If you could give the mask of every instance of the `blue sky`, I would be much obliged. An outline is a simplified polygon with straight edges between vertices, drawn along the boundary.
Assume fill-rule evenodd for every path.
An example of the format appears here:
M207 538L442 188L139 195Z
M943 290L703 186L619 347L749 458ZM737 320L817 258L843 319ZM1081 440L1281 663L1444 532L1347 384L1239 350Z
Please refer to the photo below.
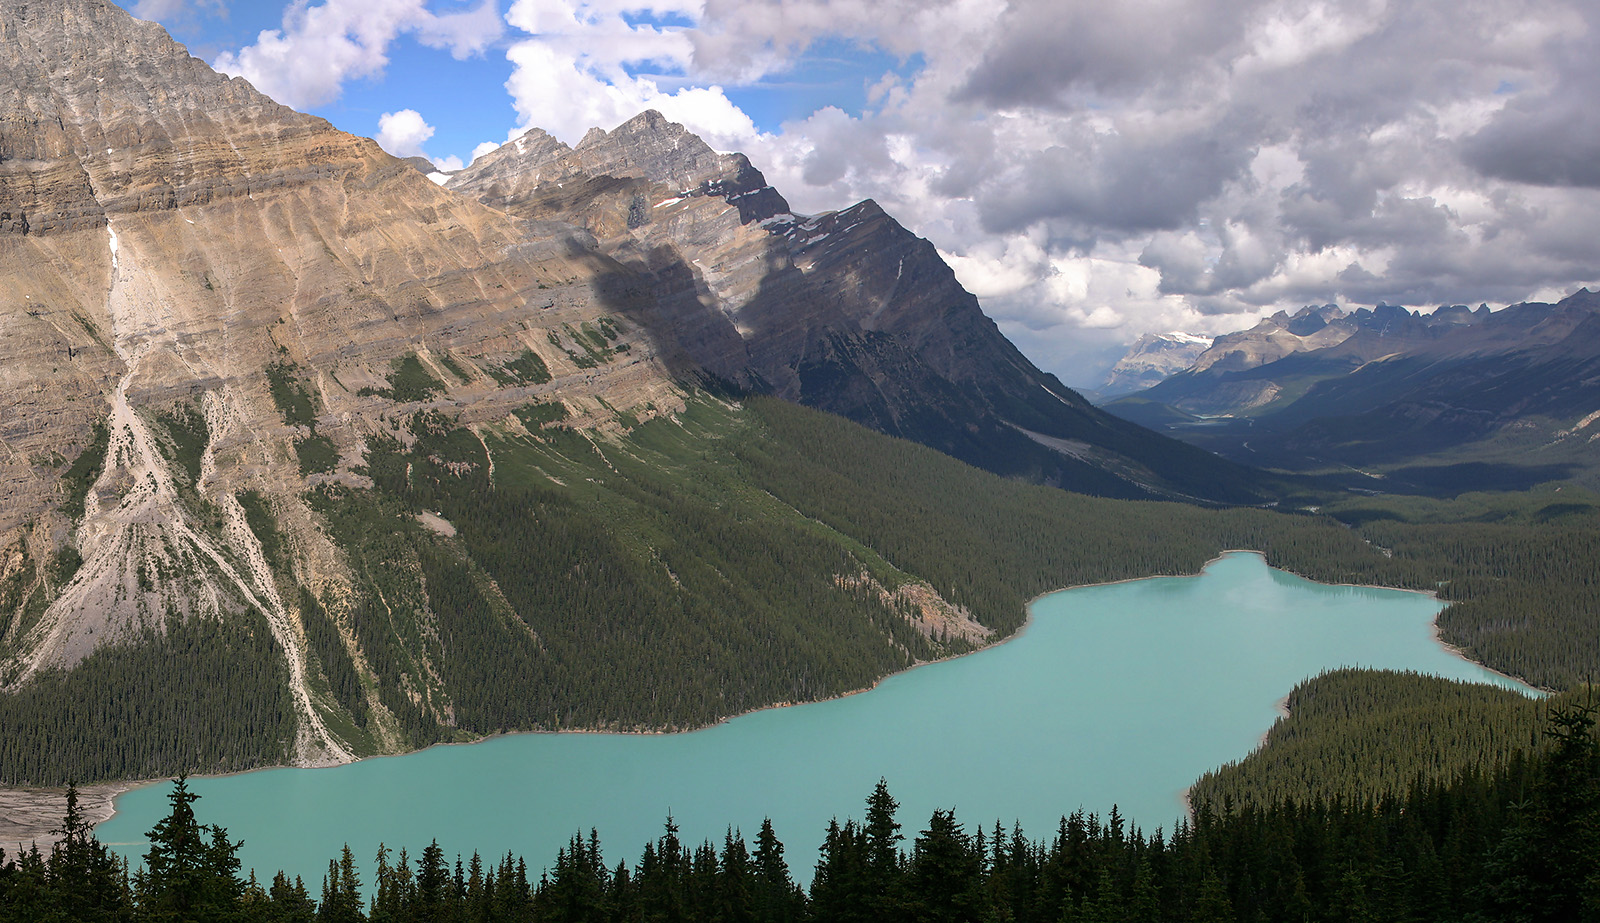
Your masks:
M513 70L502 49L492 47L458 60L446 49L426 47L412 35L398 35L385 49L388 62L378 74L342 81L337 97L330 102L296 107L325 118L343 130L370 137L378 135L380 115L409 108L423 113L436 130L428 146L442 156L454 155L467 159L475 146L488 139L502 140L517 118L503 86ZM156 19L193 54L213 64L221 52L235 52L254 43L263 30L281 30L284 24L284 4L265 2L235 2L231 4L180 8Z
M1223 333L1307 304L1371 305L1383 301L1415 307L1557 299L1600 280L1600 61L1600 5L1582 0L1130 0L646 0L135 0L134 13L160 22L210 64L403 156L425 155L449 169L533 126L569 143L653 107L721 150L742 150L800 212L842 208L868 197L934 244L1007 335L1035 362L1073 384L1088 386L1143 332Z
M417 112L435 130L426 143L427 154L437 158L458 157L469 163L474 148L486 141L503 141L519 119L505 86L515 69L505 53L517 38L504 33L471 53L456 56L449 48L428 47L413 33L401 31L384 48L385 65L375 73L343 80L332 100L298 107L352 133L378 136L381 116L408 108ZM869 108L868 89L889 74L909 81L923 64L920 53L897 56L881 50L873 42L826 35L785 61L780 69L734 84L721 85L725 96L761 133L779 133L785 121L800 121L829 106L858 119ZM223 53L233 54L255 43L263 31L285 32L285 5L270 2L183 4L168 2L154 3L157 19L194 54L214 64ZM630 77L648 79L669 90L696 83L681 67L659 67L666 61L622 61L622 72ZM619 18L628 26L672 31L692 28L695 20L678 12L657 13L625 8ZM437 14L465 5L446 0L431 5Z

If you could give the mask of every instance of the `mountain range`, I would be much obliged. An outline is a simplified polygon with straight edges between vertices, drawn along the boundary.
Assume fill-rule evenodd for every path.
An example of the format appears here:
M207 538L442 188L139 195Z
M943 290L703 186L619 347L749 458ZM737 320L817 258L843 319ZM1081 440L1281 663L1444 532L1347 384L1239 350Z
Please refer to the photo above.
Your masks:
M1108 403L1107 409L1246 463L1302 473L1322 473L1355 487L1402 492L1453 493L1471 489L1518 488L1545 481L1573 478L1592 486L1600 470L1592 444L1600 399L1600 294L1584 289L1557 303L1520 303L1498 311L1455 304L1424 313L1388 304L1348 312L1331 305L1279 313L1250 329L1221 337L1186 369L1141 392Z

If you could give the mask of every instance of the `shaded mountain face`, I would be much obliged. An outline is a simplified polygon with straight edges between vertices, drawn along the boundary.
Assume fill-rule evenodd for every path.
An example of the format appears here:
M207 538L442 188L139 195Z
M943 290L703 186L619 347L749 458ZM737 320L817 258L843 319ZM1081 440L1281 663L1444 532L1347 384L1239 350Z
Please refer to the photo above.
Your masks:
M684 369L848 417L886 433L917 441L989 470L1088 492L1131 497L1164 496L1229 501L1260 499L1254 475L1153 435L1100 411L1027 360L998 330L928 242L910 233L870 199L839 212L798 216L742 154L718 154L682 127L648 111L609 132L594 130L572 149L538 131L508 143L450 178L446 186L525 219L569 221L595 234L601 252L634 270L652 298L636 321L673 341Z
M1453 305L1425 315L1388 305L1346 314L1331 306L1272 317L1251 330L1221 338L1186 371L1107 408L1243 461L1298 471L1362 468L1392 479L1387 489L1448 492L1474 488L1516 487L1569 476L1593 479L1600 464L1586 434L1600 401L1600 294L1582 290L1557 304L1525 303L1496 312Z

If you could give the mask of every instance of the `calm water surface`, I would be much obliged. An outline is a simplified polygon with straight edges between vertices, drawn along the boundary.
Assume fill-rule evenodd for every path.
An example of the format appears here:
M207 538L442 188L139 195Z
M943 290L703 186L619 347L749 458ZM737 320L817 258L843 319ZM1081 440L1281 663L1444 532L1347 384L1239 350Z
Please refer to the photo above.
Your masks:
M1159 578L1059 592L1037 600L1025 635L988 651L895 675L867 694L747 715L706 730L676 735L519 735L324 769L276 769L192 782L200 822L221 824L244 843L240 858L266 881L277 868L304 876L313 893L330 860L348 841L368 883L379 842L417 854L435 838L448 854L524 855L533 871L546 867L574 832L597 828L609 862L634 861L670 812L690 844L740 827L749 838L769 815L798 877L808 880L829 817L862 817L864 799L881 776L889 781L909 842L935 808L952 807L967 825L1019 822L1034 839L1051 834L1059 817L1080 807L1103 813L1114 804L1145 829L1170 828L1182 812L1181 791L1204 771L1248 754L1276 717L1275 705L1299 680L1339 666L1408 669L1524 689L1444 650L1432 638L1431 623L1440 605L1429 596L1399 591L1320 585L1268 568L1258 555L1234 552L1212 563L1199 578ZM97 834L135 860L146 850L145 834L167 811L168 783L126 793Z

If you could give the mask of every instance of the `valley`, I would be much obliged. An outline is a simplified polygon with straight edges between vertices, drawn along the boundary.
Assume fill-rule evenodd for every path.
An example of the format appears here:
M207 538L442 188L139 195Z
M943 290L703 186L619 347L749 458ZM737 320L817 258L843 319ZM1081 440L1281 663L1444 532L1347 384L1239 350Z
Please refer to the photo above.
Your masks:
M1106 404L1114 412L1250 465L1315 476L1329 488L1448 497L1476 490L1520 490L1555 481L1595 488L1595 456L1586 431L1594 402L1598 295L1585 288L1557 303L1523 303L1495 311L1446 305L1426 314L1391 305L1348 312L1332 305L1276 315L1247 331L1221 337L1187 367L1144 389Z

